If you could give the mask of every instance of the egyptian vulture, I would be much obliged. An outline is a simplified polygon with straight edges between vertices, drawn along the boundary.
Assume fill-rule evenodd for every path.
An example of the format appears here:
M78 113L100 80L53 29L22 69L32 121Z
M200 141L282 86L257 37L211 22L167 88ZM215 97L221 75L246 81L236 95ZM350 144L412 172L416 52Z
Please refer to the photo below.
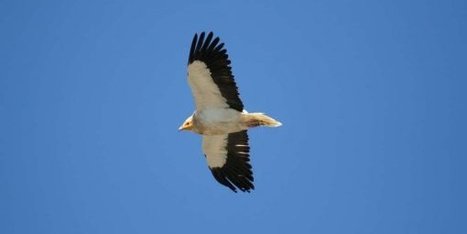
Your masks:
M244 192L249 192L254 189L252 172L250 162L247 129L253 127L261 126L276 127L281 126L280 122L262 113L248 113L244 108L231 70L230 63L224 43L220 43L219 37L214 37L212 31L206 36L203 31L199 36L195 33L190 49L188 63L188 82L194 97L196 109L192 115L188 117L178 130L187 130L202 135L202 148L210 170L217 181L235 192L239 189Z

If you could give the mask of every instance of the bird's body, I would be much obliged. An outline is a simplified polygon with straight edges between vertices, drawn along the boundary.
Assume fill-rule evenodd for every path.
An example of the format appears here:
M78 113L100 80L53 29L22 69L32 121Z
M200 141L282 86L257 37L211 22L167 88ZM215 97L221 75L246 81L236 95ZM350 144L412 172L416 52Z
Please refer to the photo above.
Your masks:
M227 134L242 131L252 127L265 126L275 127L280 126L280 123L267 116L262 113L249 113L245 111L239 112L233 109L217 108L212 108L199 111L196 111L190 118L193 124L192 131L202 135L214 135Z
M236 85L229 65L230 61L223 46L218 37L213 39L213 32L209 33L206 38L204 32L198 37L196 33L191 46L188 67L188 82L190 86L195 100L196 108L195 112L189 117L185 121L179 129L192 131L203 136L203 150L212 173L216 180L234 191L238 188L242 191L249 191L254 188L253 179L249 157L249 150L247 129L252 127L263 126L276 127L281 125L281 123L262 113L249 113L243 108L243 104L239 97Z
M212 108L196 111L193 115L193 120L194 124L193 131L199 134L206 135L213 135L226 134L243 130L246 130L245 124L241 121L242 117L242 113L232 109L218 108Z

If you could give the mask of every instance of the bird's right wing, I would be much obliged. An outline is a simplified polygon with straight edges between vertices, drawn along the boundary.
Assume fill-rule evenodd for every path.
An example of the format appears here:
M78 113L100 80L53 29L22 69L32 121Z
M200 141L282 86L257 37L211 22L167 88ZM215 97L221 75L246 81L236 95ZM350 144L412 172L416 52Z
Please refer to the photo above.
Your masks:
M199 37L195 33L190 50L188 65L188 81L194 97L197 110L212 108L231 108L241 112L243 109L243 104L239 97L238 89L234 80L230 65L231 62L228 57L226 49L224 49L224 43L219 44L220 40L218 37L213 39L213 34L211 31L205 39L205 34L203 31Z

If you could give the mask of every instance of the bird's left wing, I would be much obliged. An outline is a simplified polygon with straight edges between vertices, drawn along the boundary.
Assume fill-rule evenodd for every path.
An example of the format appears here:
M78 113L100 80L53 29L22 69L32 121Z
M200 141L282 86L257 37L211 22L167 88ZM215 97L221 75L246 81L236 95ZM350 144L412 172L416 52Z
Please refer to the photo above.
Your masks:
M231 62L228 57L226 49L224 47L224 43L220 43L219 37L213 38L213 34L211 31L206 37L203 31L199 37L195 33L190 50L188 65L188 81L194 97L197 111L208 108L231 108L241 112L243 109L243 104L239 97L238 89L234 80L230 65Z
M253 181L254 181L250 163L249 154L248 136L246 130L238 132L222 135L209 135L203 136L203 148L207 161L209 167L215 179L220 183L236 192L236 188L237 188L244 192L250 192L250 190L254 189Z

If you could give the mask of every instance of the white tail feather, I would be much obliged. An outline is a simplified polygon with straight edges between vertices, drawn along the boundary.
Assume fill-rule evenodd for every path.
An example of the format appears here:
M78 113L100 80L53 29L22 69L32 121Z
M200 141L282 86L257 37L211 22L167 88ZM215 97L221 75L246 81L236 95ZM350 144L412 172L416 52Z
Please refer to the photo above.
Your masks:
M263 113L245 113L243 114L244 118L244 121L248 127L266 126L269 127L278 127L282 125L282 123L270 117Z

